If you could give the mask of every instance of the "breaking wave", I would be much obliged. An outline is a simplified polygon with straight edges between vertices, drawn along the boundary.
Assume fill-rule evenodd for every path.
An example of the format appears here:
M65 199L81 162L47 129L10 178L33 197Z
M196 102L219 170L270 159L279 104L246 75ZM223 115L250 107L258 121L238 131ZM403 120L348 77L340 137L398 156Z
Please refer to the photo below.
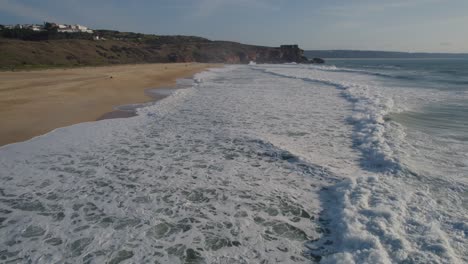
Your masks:
M132 263L222 263L461 263L467 260L466 237L468 228L462 211L442 208L421 175L410 173L403 161L406 131L386 117L400 108L399 96L390 96L369 75L317 66L291 65L247 65L215 69L195 75L193 87L178 90L164 100L138 109L135 117L80 124L60 129L29 141L0 148L0 242L4 248L0 253L1 260L15 262L54 263L60 262L109 263L127 262Z

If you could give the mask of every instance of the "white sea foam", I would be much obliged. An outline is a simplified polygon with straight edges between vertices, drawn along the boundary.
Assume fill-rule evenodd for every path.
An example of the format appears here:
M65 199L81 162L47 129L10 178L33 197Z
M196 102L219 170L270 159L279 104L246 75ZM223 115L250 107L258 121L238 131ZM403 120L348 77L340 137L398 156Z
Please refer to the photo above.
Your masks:
M130 263L224 263L300 263L314 261L325 263L460 263L466 260L466 214L456 206L444 211L426 183L406 172L401 161L405 154L401 147L405 142L405 132L384 118L391 111L416 104L422 98L402 89L395 89L389 94L368 75L330 70L323 66L285 65L248 65L215 69L195 75L193 87L176 91L166 99L140 109L136 117L81 124L57 130L29 141L0 148L0 227L1 259L8 261L42 263L126 261ZM454 201L460 194L453 191Z
M177 91L171 96L154 105L139 109L137 117L82 124L60 129L30 141L1 148L0 155L2 189L0 198L2 223L1 242L6 247L1 256L7 260L30 261L38 263L83 262L100 263L131 258L134 263L143 263L156 260L161 263L246 263L267 261L306 262L304 242L319 238L323 232L318 221L320 211L318 189L334 181L323 167L308 162L258 136L261 132L255 130L265 118L271 118L269 122L278 133L277 138L309 136L307 121L299 132L295 127L302 123L290 118L290 125L278 122L276 117L287 123L291 111L282 113L276 107L290 91L281 88L292 83L288 80L272 80L268 74L263 80L248 68L234 68L210 71L196 76L196 85L192 88ZM281 85L269 93L272 98L259 102L259 96L263 96L268 88L264 82ZM297 91L308 92L296 82ZM264 103L255 108L248 107L255 103Z
M406 140L405 132L401 126L395 123L385 121L385 116L391 111L399 111L403 107L412 108L445 99L448 95L441 92L428 90L424 92L405 89L379 87L379 83L370 77L327 67L304 67L298 69L282 66L271 66L261 70L285 77L301 79L307 82L328 84L343 91L342 95L353 104L353 112L349 119L354 126L354 134L355 146L362 151L362 165L371 175L364 173L337 185L328 192L328 213L331 226L339 227L337 232L339 236L334 238L337 244L333 251L325 251L331 254L325 258L324 262L389 263L399 262L422 263L461 263L466 260L466 227L463 223L467 221L466 210L463 203L466 187L457 188L463 181L463 177L457 179L443 176L436 181L428 175L419 175L409 171L405 163L412 146Z

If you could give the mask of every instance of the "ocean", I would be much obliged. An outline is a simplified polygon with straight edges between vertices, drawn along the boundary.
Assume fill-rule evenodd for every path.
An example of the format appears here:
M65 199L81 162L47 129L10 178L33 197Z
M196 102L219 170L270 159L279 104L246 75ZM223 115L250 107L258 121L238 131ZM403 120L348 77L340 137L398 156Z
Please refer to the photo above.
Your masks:
M200 73L165 99L138 107L136 117L84 123L58 129L25 142L0 147L0 260L13 263L353 263L468 263L468 60L373 60L330 60L324 65L279 64L273 65L232 65Z

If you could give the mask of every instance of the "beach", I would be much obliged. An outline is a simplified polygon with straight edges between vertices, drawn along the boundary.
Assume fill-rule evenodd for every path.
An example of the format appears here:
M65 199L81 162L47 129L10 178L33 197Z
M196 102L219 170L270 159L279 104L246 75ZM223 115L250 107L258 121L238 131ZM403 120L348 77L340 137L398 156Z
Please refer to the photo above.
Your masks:
M186 89L156 89L155 94L172 93L164 99L139 108L135 117L81 123L60 128L28 141L0 147L0 244L5 245L1 255L6 262L57 263L148 263L281 263L468 263L466 189L468 141L466 137L468 96L464 83L468 61L372 60L343 60L330 65L275 64L233 65L212 68L193 75L190 87L187 80L178 80L176 87L188 84ZM141 70L136 69L125 74L126 78L136 80ZM125 77L112 72L111 82Z
M82 122L95 121L107 113L112 111L113 107L124 104L148 102L152 99L144 93L145 89L173 86L178 78L189 77L196 73L216 65L211 64L189 63L177 63L173 64L148 64L77 68L71 69L55 69L35 71L5 72L0 72L0 146L11 143L23 141L48 132L54 129Z

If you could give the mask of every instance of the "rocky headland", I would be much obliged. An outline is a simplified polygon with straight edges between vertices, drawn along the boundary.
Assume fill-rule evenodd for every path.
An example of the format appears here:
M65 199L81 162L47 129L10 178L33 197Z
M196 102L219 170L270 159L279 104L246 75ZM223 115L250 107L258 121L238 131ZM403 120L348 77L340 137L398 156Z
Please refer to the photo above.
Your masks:
M246 64L252 61L259 63L285 63L289 62L304 63L315 62L306 58L303 50L296 45L283 45L279 47L271 47L250 45L226 41L214 41L199 37L189 36L162 36L104 30L95 31L94 35L86 34L50 33L46 36L44 32L39 35L29 34L0 34L0 68L5 70L27 68L71 67L122 64L145 63L195 62L210 63ZM94 38L97 33L100 39Z

